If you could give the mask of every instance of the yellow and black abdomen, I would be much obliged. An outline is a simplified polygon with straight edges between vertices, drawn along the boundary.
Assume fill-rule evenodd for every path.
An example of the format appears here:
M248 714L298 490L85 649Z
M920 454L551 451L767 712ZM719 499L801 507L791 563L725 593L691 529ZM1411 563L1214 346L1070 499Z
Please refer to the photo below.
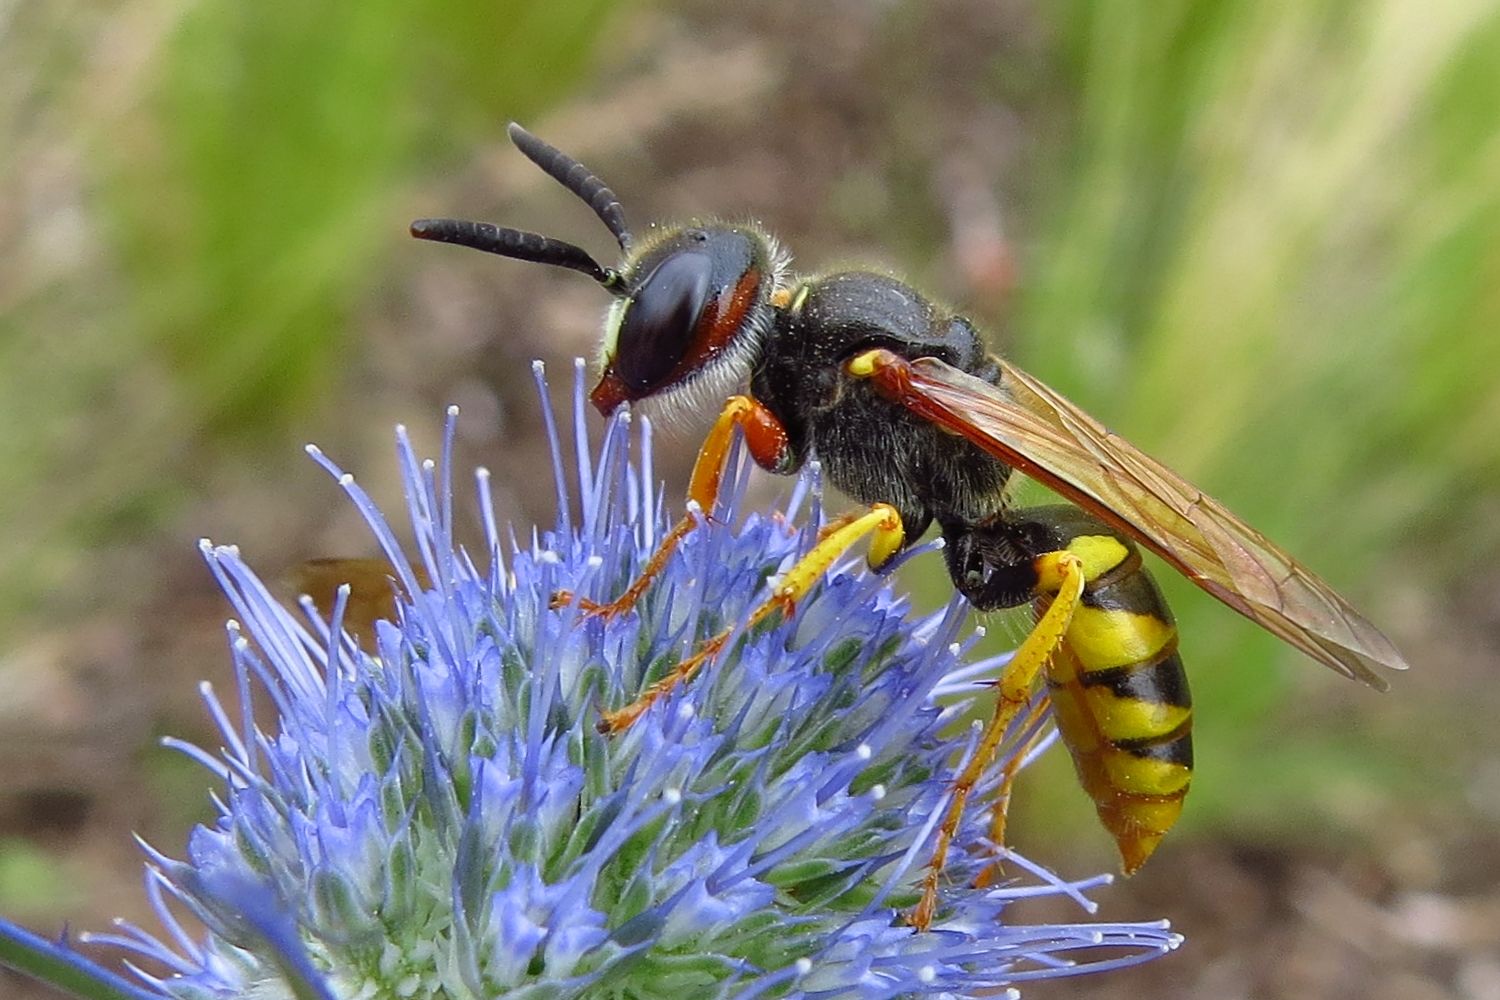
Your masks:
M1134 544L1081 510L1051 507L1015 512L1018 516L1042 521L1063 537L1062 547L1079 556L1084 566L1084 595L1045 673L1057 727L1073 758L1082 785L1094 801L1102 823L1117 841L1126 874L1136 871L1179 817L1192 774L1191 703L1186 675L1177 652L1177 628L1169 609ZM1033 604L1038 616L1050 605L1052 594L1040 593Z

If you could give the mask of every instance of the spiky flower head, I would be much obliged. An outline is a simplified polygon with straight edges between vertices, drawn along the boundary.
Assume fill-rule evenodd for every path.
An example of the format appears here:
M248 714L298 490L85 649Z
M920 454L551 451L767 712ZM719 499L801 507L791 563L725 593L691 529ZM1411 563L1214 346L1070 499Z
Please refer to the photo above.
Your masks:
M148 887L166 929L165 941L130 926L107 938L166 967L134 986L98 975L122 996L186 999L370 998L852 998L1000 995L1024 981L1128 965L1176 947L1164 924L1022 924L1009 921L1011 904L1027 896L1082 893L1108 879L1067 882L1011 853L1000 887L971 888L983 851L951 863L935 927L922 933L905 924L959 748L940 735L963 706L939 708L938 696L972 694L993 663L966 664L963 604L921 617L851 558L795 609L738 634L704 672L614 737L598 732L600 709L618 708L720 629L746 620L774 577L814 543L819 521L816 492L805 478L784 509L768 516L741 510L731 481L726 507L690 535L632 613L608 620L552 600L560 590L602 601L618 594L647 562L667 524L651 469L649 429L641 426L632 463L628 419L612 421L597 457L585 446L581 377L575 385L578 496L569 501L556 433L553 442L561 511L556 527L519 545L496 527L485 472L478 475L485 548L471 553L454 545L450 477L452 415L442 464L419 462L403 432L397 446L419 558L410 561L361 487L313 450L369 521L404 595L392 620L377 623L373 654L305 608L295 614L276 602L233 547L202 546L237 615L228 627L243 708L234 716L204 687L226 747L217 755L182 745L223 781L217 822L194 831L183 862L149 850ZM275 709L275 727L262 731L247 709L257 688ZM207 928L200 938L173 918L167 900L177 900ZM961 828L957 844L980 844L984 818L978 814ZM50 957L82 966L69 948L53 945Z

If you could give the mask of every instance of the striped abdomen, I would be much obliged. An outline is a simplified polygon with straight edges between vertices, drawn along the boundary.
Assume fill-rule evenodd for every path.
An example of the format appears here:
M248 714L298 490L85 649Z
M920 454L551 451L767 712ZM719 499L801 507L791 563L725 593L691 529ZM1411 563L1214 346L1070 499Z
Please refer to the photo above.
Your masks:
M1117 842L1126 874L1139 869L1177 819L1192 775L1191 704L1186 676L1177 652L1177 630L1173 617L1134 545L1099 523L1097 531L1073 533L1064 546L1082 557L1086 568L1084 597L1046 674L1056 725L1073 758L1081 783L1095 803L1101 821ZM1034 604L1041 613L1051 597L1039 596Z

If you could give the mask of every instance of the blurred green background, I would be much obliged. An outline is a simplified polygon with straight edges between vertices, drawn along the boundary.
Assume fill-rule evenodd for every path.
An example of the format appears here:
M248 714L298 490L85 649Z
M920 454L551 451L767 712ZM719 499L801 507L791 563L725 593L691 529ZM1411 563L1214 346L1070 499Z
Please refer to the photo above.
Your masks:
M502 127L514 117L605 174L636 223L701 214L757 217L783 236L805 270L863 261L894 269L976 318L1005 353L1214 494L1324 575L1393 635L1415 667L1382 698L1313 667L1180 582L1168 579L1197 700L1200 768L1181 831L1127 891L1152 904L1250 883L1271 900L1225 943L1201 926L1215 911L1186 901L1177 925L1212 942L1151 988L1226 996L1205 968L1279 938L1260 932L1286 902L1306 919L1303 873L1324 871L1381 915L1406 891L1465 901L1500 893L1499 569L1500 502L1500 1L1214 0L1199 3L774 0L738 11L705 0L540 0L432 5L361 2L158 5L21 1L0 14L0 685L0 909L48 926L140 912L131 828L172 852L203 807L202 778L151 747L157 733L206 734L191 684L225 674L220 606L195 560L198 535L240 541L268 571L367 544L298 447L313 438L374 486L389 488L391 424L430 435L446 402L464 404L465 460L494 467L504 513L522 525L551 519L551 497L530 484L539 446L527 361L590 354L603 301L586 280L408 241L407 220L440 213L498 220L610 251L598 223L509 148ZM1032 857L1072 873L1112 862L1062 759L1025 777L1015 839ZM1383 988L1467 989L1458 973L1430 971L1427 952L1400 950ZM1234 981L1254 995L1320 995L1262 972ZM684 440L668 469L679 481L693 448ZM943 588L935 559L918 585Z

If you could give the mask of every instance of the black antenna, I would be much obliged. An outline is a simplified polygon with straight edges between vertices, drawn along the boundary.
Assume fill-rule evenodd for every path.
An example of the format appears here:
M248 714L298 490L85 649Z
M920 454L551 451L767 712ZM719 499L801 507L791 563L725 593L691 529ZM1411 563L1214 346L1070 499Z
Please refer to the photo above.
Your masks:
M625 294L624 281L619 272L602 266L583 249L570 243L530 232L484 223L452 219L422 219L411 223L410 233L415 238L458 245L516 259L572 269L588 275L617 297ZM521 152L589 206L616 238L622 250L628 253L632 240L622 207L613 192L582 164L537 138L515 123L508 125L508 134Z
M615 195L601 180L582 164L531 134L517 123L511 122L507 127L508 134L519 150L548 174L586 203L617 239L622 251L629 252L633 239L625 219L623 209Z
M410 232L414 238L458 245L516 259L572 269L588 275L614 294L622 294L622 280L618 272L602 266L581 248L569 243L530 232L478 222L453 219L422 219L411 223Z

